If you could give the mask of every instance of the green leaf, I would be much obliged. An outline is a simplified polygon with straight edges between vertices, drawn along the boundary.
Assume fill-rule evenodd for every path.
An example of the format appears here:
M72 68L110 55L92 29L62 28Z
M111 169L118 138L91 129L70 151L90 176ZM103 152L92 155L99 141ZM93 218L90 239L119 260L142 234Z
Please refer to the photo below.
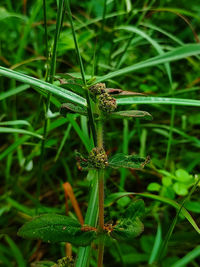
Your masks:
M113 112L111 115L112 117L117 118L131 117L147 119L148 120L152 120L152 118L151 114L145 111L133 110L129 110L125 111Z
M113 168L122 168L120 167L129 168L134 168L138 169L139 168L143 168L149 161L149 159L147 158L141 158L135 155L126 155L122 153L118 153L109 159L109 161L108 165Z
M121 69L107 74L104 76L97 78L96 82L98 83L106 80L132 72L148 67L155 66L159 66L157 65L161 64L182 59L191 56L200 54L200 48L199 44L186 44L186 45L176 48L175 48L171 51L167 52L163 54L149 59L130 66Z
M148 191L159 191L161 187L161 185L157 183L150 183L147 188Z
M145 207L144 202L142 199L138 199L134 201L129 205L124 214L124 218L128 218L132 220L132 221L136 219L138 216L138 218L144 215L145 211Z
M48 92L53 94L66 100L81 106L86 106L86 102L84 98L72 92L62 88L43 81L24 74L5 68L0 66L0 75L2 75L9 78L14 79L29 85L34 86Z
M152 194L148 193L144 193L126 192L120 192L109 195L107 198L106 198L104 203L107 207L111 205L118 199L125 196L137 195L148 198L156 200L166 204L170 205L179 210L181 206L181 205L176 202L175 201L168 198ZM199 234L200 234L200 229L188 211L183 207L182 208L180 214L182 214L190 223Z
M174 98L156 97L123 97L125 98L120 98L116 100L117 105L121 105L140 104L161 104L174 105L193 106L200 106L200 100L184 99L178 98Z
M189 201L185 203L185 208L189 210L190 211L197 213L200 213L200 202L198 201Z
M76 113L87 116L88 112L87 114L87 108L83 106L79 106L75 104L71 103L64 103L61 105L60 112L63 116L65 116L69 113L74 112L72 113Z
M78 246L86 246L90 244L96 237L96 232L91 230L87 231L83 231L81 224L77 221L69 217L55 214L46 214L37 217L23 225L18 231L18 235L25 238L36 239L40 239L46 242L53 242L51 243L60 242L68 242Z
M122 219L118 221L110 235L114 238L120 241L132 240L133 239L142 233L144 229L144 227L142 223L139 219L139 218L134 219L136 220L126 219Z
M182 183L176 182L173 186L173 188L177 195L184 196L185 196L189 193L188 192L187 186Z
M172 183L172 179L169 177L163 177L162 180L162 184L167 187L169 187Z
M177 180L183 183L190 183L193 179L193 178L188 172L183 169L177 169L175 173Z

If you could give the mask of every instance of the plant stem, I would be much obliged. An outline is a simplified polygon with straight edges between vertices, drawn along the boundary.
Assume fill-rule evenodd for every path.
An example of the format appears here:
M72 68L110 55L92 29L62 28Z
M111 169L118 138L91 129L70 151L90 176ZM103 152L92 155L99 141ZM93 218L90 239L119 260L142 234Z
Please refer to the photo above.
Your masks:
M99 230L100 234L103 232L104 228L104 169L100 169L99 171L98 169L98 178L99 196ZM97 144L98 148L103 148L103 122L101 119L97 121ZM104 244L104 238L103 236L99 238L98 253L98 267L102 267L103 266L103 262Z

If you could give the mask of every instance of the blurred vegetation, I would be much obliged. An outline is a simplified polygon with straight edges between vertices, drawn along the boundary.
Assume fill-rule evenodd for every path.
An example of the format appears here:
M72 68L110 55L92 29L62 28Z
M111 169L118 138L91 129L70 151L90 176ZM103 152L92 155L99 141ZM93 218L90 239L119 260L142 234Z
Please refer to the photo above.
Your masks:
M80 171L75 161L75 150L85 153L90 143L89 129L85 116L70 114L65 118L60 115L59 110L62 100L52 96L48 116L47 139L45 143L43 160L41 165L41 138L44 128L45 109L47 94L35 87L1 76L0 81L0 131L1 135L0 150L0 266L35 266L35 262L42 260L56 261L65 256L65 244L61 243L57 245L25 240L17 236L17 231L25 221L40 213L50 213L65 214L65 196L62 183L70 182L84 218L89 198L91 177ZM197 1L148 0L138 1L121 1L92 0L88 1L71 1L71 7L76 33L87 78L99 77L185 45L199 43L200 34L200 7ZM104 141L108 155L115 153L137 154L143 157L150 155L152 161L142 170L129 169L107 170L106 178L105 199L112 193L122 192L149 193L181 203L197 180L200 172L200 136L199 132L200 118L199 106L152 104L141 103L128 105L134 109L147 110L153 117L152 122L137 119L107 120L104 130L106 134ZM21 1L2 0L0 4L0 62L1 66L44 80L49 67L56 28L57 10L57 1L48 0L46 6L48 50L46 46L43 10L43 0ZM199 100L200 80L199 55L168 63L168 72L165 64L139 69L105 81L108 88L118 88L130 91L144 93L148 96ZM105 247L104 266L152 266L159 254L159 249L176 215L176 211L172 206L154 199L144 198L146 209L143 220L145 230L140 237L127 242L113 243L108 240ZM200 266L200 258L199 235L182 214L178 218L166 251L159 266L167 267ZM61 74L71 73L72 77L80 77L80 69L67 13L63 18L57 49L55 85L60 86ZM125 211L132 200L133 196L124 196L105 209L105 221L109 222L111 218L117 219ZM189 211L198 226L200 224L200 215L199 186L185 204L185 208ZM90 266L96 266L97 253L94 248L91 255ZM76 216L69 200L69 216ZM78 248L72 245L73 256L76 256ZM3 128L7 127L7 133L3 132ZM36 192L40 192L39 201ZM41 177L41 184L37 182Z

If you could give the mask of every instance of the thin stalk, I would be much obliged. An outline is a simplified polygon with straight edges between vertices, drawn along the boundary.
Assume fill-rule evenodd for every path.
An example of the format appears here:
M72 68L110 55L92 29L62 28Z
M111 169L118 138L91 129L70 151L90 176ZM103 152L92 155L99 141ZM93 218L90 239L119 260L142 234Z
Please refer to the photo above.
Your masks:
M64 4L64 0L60 0L59 3L59 5L57 13L56 26L56 30L54 38L53 51L51 61L49 77L49 83L53 83L55 73L56 65L56 58L57 46L59 35L60 30L61 28L62 16ZM41 170L43 165L45 149L45 144L47 135L48 121L47 115L50 105L50 101L51 95L52 94L48 93L45 110L45 119L44 124L43 139L41 145L41 150L39 166L39 172L40 174L37 180L37 197L38 199L40 194L41 180L42 172ZM45 6L42 8L46 9L46 4L45 2ZM44 15L46 15L46 10L44 11ZM46 17L44 17L44 21L46 22ZM48 75L46 75L46 79L48 79ZM48 37L45 37L46 41L47 40L46 38ZM45 48L48 50L48 47Z
M69 1L70 0L65 0L66 4L67 11L69 16L70 24L72 29L72 33L76 50L80 67L81 74L85 89L85 95L87 103L88 115L89 120L89 124L91 128L93 139L96 146L96 133L94 119L92 111L91 103L87 86L87 82L86 81L84 68L82 60L78 43L76 36L75 30L72 17Z
M98 169L98 179L99 197L99 226L98 226L100 234L101 233L103 233L104 227L104 169L100 169L99 171ZM103 148L103 122L100 118L97 123L97 144L98 148ZM99 240L98 251L98 262L97 266L100 267L104 266L103 265L103 261L104 245L104 239L103 235L102 235Z
M44 28L45 32L44 36L45 48L46 62L48 62L48 53L49 55L48 50L48 41L47 26L47 22L46 7L46 0L43 0L43 10L44 24Z

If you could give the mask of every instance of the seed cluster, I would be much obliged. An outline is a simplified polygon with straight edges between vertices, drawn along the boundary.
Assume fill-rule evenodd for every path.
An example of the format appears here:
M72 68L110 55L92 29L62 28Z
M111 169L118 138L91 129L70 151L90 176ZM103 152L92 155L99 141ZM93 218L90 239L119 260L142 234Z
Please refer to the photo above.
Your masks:
M105 92L106 93L102 93L99 97L99 109L103 111L104 112L110 113L114 111L117 107L116 99L110 96L109 94Z
M74 261L72 257L68 256L67 257L63 257L63 258L58 260L56 265L55 263L52 267L73 267L74 265Z
M89 88L90 92L95 95L99 95L105 92L106 87L105 83L98 83Z
M108 165L108 161L107 156L104 149L102 148L101 148L96 147L92 149L90 153L88 158L88 162L95 168L100 169L104 168Z

